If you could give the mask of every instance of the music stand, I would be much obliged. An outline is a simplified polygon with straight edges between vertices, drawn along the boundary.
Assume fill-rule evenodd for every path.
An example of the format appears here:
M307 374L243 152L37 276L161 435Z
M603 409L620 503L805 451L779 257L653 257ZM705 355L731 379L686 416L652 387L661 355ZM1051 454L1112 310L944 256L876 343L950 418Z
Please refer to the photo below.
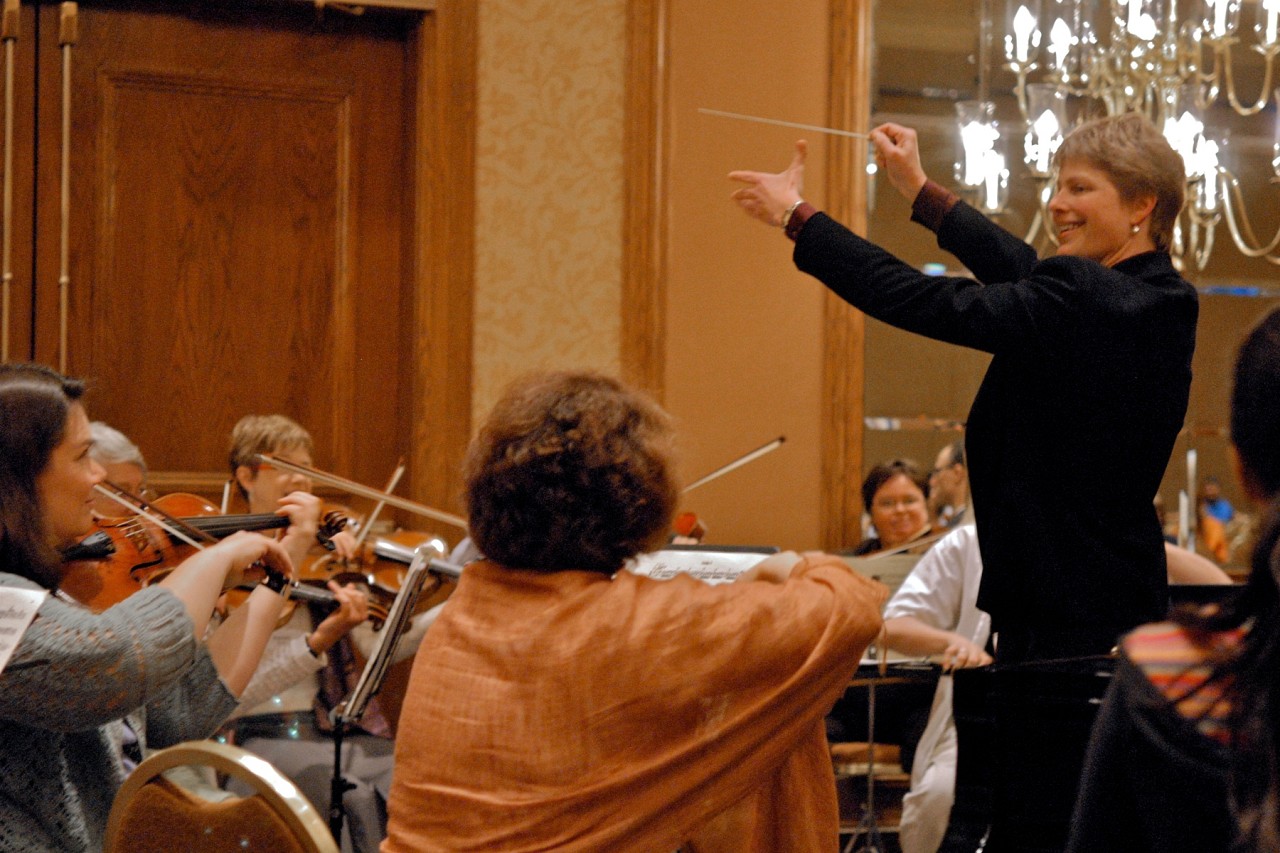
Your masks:
M875 691L877 682L888 683L891 679L886 678L887 650L880 637L870 649L877 661L880 677L867 679L868 699L867 727L868 743L866 786L866 799L861 820L843 850L855 853L887 853L877 820L875 796L876 754L875 723L876 709Z
M458 567L431 558L432 551L428 545L417 548L403 582L373 649L351 695L331 711L334 746L334 761L329 810L329 827L336 843L341 844L341 832L345 816L344 795L355 786L343 777L341 768L343 736L346 726L360 720L370 700L379 690L386 676L395 648L409 624L426 577L432 571L457 577L460 572Z

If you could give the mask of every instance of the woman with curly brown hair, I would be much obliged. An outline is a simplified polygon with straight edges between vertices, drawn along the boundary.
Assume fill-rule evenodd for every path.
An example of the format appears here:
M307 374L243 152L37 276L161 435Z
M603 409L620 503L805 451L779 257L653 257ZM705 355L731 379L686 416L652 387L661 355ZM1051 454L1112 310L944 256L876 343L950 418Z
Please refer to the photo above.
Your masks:
M838 814L821 718L845 686L862 651L879 628L883 589L833 558L784 556L736 583L710 586L684 575L662 582L624 570L626 560L663 542L680 493L673 470L671 420L656 404L612 379L590 373L552 373L518 382L498 404L469 451L466 474L471 533L487 559L470 564L420 650L402 710L385 851L671 851L683 845L699 851L831 850L837 845Z

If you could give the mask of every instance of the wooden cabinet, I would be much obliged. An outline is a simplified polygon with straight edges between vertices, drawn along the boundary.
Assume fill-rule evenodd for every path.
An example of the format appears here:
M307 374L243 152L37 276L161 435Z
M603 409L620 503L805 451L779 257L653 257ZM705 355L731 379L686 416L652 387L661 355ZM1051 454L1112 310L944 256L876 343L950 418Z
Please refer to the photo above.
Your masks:
M461 453L469 397L445 386L469 382L469 355L447 368L438 363L445 352L469 350L469 323L425 347L420 338L457 321L445 314L463 298L470 261L443 275L431 275L442 256L428 236L445 177L430 174L426 153L467 132L465 109L454 129L431 129L416 119L431 113L433 90L457 71L432 57L442 33L437 13L370 11L362 16L279 3L131 3L80 3L70 61L67 372L93 381L89 413L122 429L135 440L169 487L206 488L224 471L229 428L246 412L280 412L295 418L313 432L319 466L373 485L384 481L401 455L411 456L410 474L444 466ZM60 364L63 68L59 4L23 6L15 66L15 204L11 358ZM433 423L452 423L436 450L425 448ZM410 492L421 498L452 497L439 485Z

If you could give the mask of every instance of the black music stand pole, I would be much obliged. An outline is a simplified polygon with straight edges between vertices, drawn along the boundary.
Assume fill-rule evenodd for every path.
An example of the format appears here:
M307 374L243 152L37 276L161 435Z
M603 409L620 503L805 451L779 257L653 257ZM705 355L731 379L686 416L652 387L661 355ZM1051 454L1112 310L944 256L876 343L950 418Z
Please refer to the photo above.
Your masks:
M875 792L875 771L876 767L875 748L875 684L873 680L868 683L868 746L866 800L862 819L855 831L850 847L856 841L861 841L860 845L852 848L854 853L885 853L876 815Z
M341 836L345 815L344 797L346 792L357 787L342 775L342 747L346 723L341 711L344 706L339 706L334 712L332 718L333 725L334 759L333 773L330 786L329 827L336 844L341 848Z
M336 843L341 845L341 833L345 815L344 794L356 786L343 778L341 765L343 736L347 725L358 723L362 717L368 702L379 690L386 676L396 645L408 627L423 584L430 571L456 578L460 576L460 567L431 558L429 546L420 546L415 551L411 564L376 642L356 685L344 702L335 707L331 715L334 732L335 753L329 811L330 830Z

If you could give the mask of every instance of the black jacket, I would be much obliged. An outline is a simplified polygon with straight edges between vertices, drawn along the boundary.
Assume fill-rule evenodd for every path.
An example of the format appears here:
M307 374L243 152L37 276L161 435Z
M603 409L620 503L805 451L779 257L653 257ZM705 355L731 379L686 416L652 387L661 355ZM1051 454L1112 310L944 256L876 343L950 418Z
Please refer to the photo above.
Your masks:
M1033 250L961 201L945 216L938 231L938 245L955 255L978 279L926 276L821 213L812 216L797 235L795 263L864 313L910 332L994 354L967 419L966 450L984 570L977 606L991 614L995 631L1032 637L1006 661L1106 653L1119 635L1141 623L1162 618L1168 605L1163 541L1152 503L1183 421L1188 400L1198 306L1195 290L1175 272L1167 253L1146 253L1109 268L1089 260L1062 256L1039 261Z

